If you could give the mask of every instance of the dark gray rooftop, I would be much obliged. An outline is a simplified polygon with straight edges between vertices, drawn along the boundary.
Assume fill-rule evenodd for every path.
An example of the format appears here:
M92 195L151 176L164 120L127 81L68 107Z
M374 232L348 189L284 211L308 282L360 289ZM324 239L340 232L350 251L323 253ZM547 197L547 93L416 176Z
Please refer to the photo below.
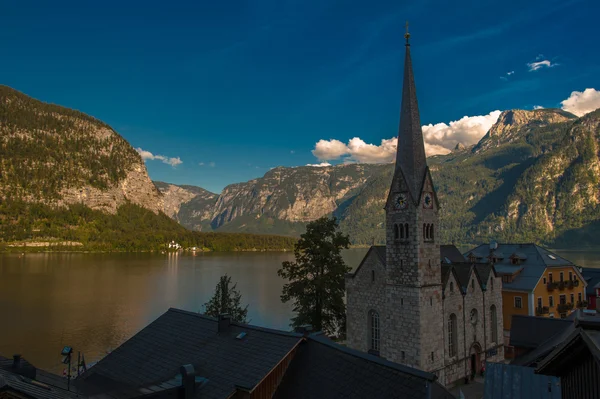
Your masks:
M518 315L513 315L512 320L510 334L510 345L526 348L536 348L549 339L573 324L573 320L564 319Z
M474 256L478 262L488 263L491 252L496 258L494 266L497 274L513 274L519 272L511 283L503 282L503 288L508 290L525 291L532 291L536 286L547 267L574 266L573 263L546 249L531 243L525 244L498 244L497 249L491 251L489 244L483 244L464 253L465 257ZM517 266L512 263L512 257L517 257L522 260Z
M560 379L556 377L536 374L534 368L506 364L502 363L487 363L486 368L484 388L484 397L487 399L503 399L507 398L516 399L528 399L532 398L541 399L561 399L561 392Z
M232 323L226 332L218 333L218 323L216 319L199 314L175 309L170 309L160 317L116 349L91 368L77 382L85 393L92 394L111 392L128 391L163 383L172 379L178 375L180 366L187 364L193 364L198 375L208 380L198 392L198 397L207 398L225 398L235 391L235 386L254 387L302 339L301 335L251 326ZM244 339L235 339L240 332L246 332Z
M49 385L31 379L17 374L12 373L4 369L0 369L0 392L7 390L10 391L15 391L30 398L41 399L46 399L77 398L78 396L71 392Z
M435 375L405 366L390 362L380 358L342 346L317 336L309 336L307 340L300 345L297 352L277 390L275 398L428 398L454 398L451 394L435 380ZM428 386L431 390L431 396L428 396Z
M460 263L466 261L464 257L460 252L456 246L452 245L440 245L440 256L442 263Z

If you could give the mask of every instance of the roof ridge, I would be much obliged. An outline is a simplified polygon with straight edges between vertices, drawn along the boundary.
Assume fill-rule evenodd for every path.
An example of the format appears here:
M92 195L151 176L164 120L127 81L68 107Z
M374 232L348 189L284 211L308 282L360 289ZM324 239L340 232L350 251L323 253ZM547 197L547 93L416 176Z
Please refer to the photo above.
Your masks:
M280 335L296 337L302 337L304 334L296 333L291 331L287 331L270 328L248 324L232 321L230 324L238 327ZM216 322L218 322L217 318L203 314L176 308L169 308L168 312L172 311L175 312L205 319Z
M392 362L373 355L350 348L339 344L329 339L325 339L320 336L310 335L306 338L321 344L340 351L352 356L358 357L401 372L432 382L436 382L437 378L435 374L426 372L421 370L397 363Z

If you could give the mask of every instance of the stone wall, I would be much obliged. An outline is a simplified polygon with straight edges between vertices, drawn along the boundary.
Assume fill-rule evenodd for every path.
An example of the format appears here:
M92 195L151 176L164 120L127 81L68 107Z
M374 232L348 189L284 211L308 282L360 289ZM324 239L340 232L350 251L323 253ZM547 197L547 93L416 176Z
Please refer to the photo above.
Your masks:
M385 284L385 269L374 249L371 249L367 254L359 267L356 271L353 277L346 277L347 308L346 312L347 316L347 343L349 347L366 352L369 350L369 311L374 310L379 313L380 329L383 335L387 329L385 321L390 316L386 307ZM386 342L382 334L380 337L381 352L385 352L384 346ZM374 271L375 281L372 281L372 271Z
M446 340L445 378L442 382L446 385L451 385L455 382L461 380L472 373L470 355L478 351L480 365L487 361L495 362L504 360L503 340L502 302L501 279L491 274L486 282L486 290L483 289L474 271L471 274L465 295L461 294L457 287L460 287L452 274L451 274L446 285L444 305L444 335ZM457 319L457 345L456 356L450 358L449 347L449 335L448 326L450 315L454 313ZM493 304L496 308L496 327L498 342L493 342L492 335L491 314L490 309ZM471 323L471 312L474 308L477 312L477 323ZM454 287L453 293L448 289L451 281ZM474 371L479 373L479 369Z

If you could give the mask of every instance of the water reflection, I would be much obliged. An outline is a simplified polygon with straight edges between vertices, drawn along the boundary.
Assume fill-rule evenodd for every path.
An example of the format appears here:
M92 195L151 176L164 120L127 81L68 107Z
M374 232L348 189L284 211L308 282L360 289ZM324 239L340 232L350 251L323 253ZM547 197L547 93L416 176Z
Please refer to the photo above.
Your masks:
M0 313L2 324L0 331L0 354L8 356L19 352L39 367L59 372L63 369L59 354L62 347L67 344L84 353L88 362L100 358L109 350L116 347L171 307L200 312L212 294L220 276L227 273L238 286L244 302L249 304L248 317L253 324L280 329L288 329L293 307L280 301L281 290L284 283L275 273L283 261L293 259L292 253L247 253L186 255L171 253L163 255L141 254L52 254L0 255ZM599 251L561 251L555 251L582 266L600 267ZM349 266L356 268L367 250L361 249L346 252L344 257Z

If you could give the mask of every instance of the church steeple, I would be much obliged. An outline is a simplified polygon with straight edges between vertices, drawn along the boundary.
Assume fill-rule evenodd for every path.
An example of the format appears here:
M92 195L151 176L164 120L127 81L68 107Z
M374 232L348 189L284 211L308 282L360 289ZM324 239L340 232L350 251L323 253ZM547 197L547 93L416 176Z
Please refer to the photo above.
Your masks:
M423 137L422 133L415 85L411 59L408 26L407 22L407 31L405 35L406 41L405 64L399 128L396 163L396 171L395 175L398 176L398 169L400 169L407 184L414 201L418 201L420 197L420 192L427 165L426 160Z

